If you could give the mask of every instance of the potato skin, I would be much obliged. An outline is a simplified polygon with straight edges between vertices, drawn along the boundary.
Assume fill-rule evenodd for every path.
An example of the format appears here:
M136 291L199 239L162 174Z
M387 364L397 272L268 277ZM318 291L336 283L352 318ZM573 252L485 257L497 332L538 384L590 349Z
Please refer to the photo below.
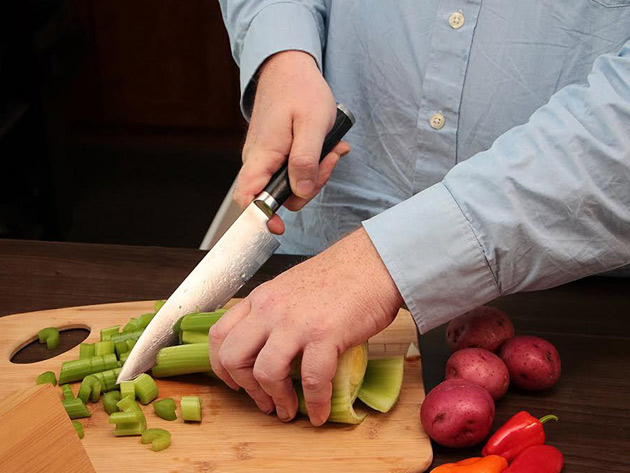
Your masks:
M517 336L505 342L499 351L499 355L506 365L513 385L525 390L534 391L539 391L547 389L555 385L561 375L561 362L559 354L553 344L541 338L533 336Z
M491 428L495 411L494 401L487 391L474 383L463 379L450 379L441 383L428 393L422 405L420 414L422 425L429 436L437 443L449 447L461 448L472 446L482 441L488 434Z
M446 364L445 379L452 379L456 378L468 380L486 389L495 401L501 398L506 392L509 386L510 377L505 363L495 354L487 350L480 348L466 348L455 352L451 355Z
M501 345L507 340L514 337L514 327L510 319L506 313L497 308L489 306L480 306L451 321L448 325L446 333L446 340L449 347L453 352L466 348L483 348L492 352L496 352Z

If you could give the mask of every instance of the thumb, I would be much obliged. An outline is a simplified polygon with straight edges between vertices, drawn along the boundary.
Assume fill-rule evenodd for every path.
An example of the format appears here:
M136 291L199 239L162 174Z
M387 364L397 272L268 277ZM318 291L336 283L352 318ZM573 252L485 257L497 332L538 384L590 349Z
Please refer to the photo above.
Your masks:
M317 188L319 168L319 160L324 140L327 132L328 126L325 120L305 120L295 119L293 125L293 140L288 161L288 171L291 188L294 194L299 197L306 199L310 198L317 192Z

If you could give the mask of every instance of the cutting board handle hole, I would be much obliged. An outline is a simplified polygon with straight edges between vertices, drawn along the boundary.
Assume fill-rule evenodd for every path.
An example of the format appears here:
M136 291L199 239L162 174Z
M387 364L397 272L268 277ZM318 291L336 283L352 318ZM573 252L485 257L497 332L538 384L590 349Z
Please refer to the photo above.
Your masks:
M86 325L76 325L60 327L60 346L53 350L48 350L45 344L40 344L36 335L32 336L28 339L21 342L12 352L10 358L11 363L20 364L28 364L35 363L52 358L64 353L78 345L86 339L90 334L90 328Z

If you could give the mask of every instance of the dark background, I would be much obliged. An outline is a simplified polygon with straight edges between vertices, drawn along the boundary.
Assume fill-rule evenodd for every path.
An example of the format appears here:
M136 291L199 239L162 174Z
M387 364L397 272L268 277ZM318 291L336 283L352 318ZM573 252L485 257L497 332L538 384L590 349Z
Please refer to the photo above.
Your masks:
M239 95L238 72L232 58L219 7L215 0L1 0L0 5L0 238L8 238L189 247L198 247L214 215L236 175L240 162L240 150L245 128L238 106Z

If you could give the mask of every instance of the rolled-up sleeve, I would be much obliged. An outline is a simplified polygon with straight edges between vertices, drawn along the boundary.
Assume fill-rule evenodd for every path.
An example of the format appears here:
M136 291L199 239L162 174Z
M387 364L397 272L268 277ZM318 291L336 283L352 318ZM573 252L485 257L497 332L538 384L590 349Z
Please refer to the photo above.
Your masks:
M286 1L220 0L222 14L230 39L233 56L240 68L241 102L241 109L246 119L249 119L253 102L255 74L264 61L273 54L283 51L292 50L304 51L313 57L321 71L322 67L322 49L325 38L325 20L326 10L324 2L313 1L291 2Z
M580 278L621 267L630 263L630 42L618 53L598 57L586 84L572 85L559 91L523 125L512 129L497 139L491 148L454 167L440 183L363 223L422 332L429 330L503 294L548 288Z

